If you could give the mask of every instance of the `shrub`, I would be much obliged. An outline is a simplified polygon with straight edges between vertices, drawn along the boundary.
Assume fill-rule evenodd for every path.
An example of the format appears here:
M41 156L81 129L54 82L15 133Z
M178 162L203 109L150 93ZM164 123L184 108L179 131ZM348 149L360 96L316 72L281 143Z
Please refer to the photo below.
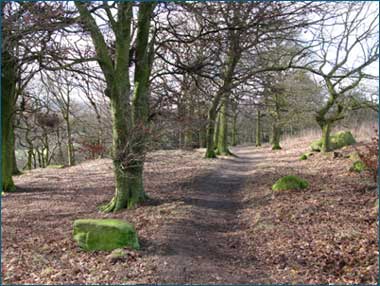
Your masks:
M86 160L90 160L95 159L102 156L106 153L106 147L102 144L85 141L83 141L79 150L81 153L85 153L85 158Z

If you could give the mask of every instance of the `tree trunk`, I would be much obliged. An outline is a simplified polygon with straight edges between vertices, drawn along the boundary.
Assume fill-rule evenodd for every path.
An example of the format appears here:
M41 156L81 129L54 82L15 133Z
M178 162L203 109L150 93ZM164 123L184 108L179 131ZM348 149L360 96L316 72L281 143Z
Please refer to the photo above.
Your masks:
M200 148L206 148L206 127L202 125L200 128L199 133L199 142Z
M218 112L217 117L215 124L214 134L213 138L214 146L214 150L217 149L219 139L220 125L220 112ZM217 155L217 152L216 153Z
M217 115L216 108L211 107L209 111L208 112L208 116L206 138L206 151L205 158L216 158L216 156L214 147L214 135Z
M115 195L109 204L102 209L107 212L116 211L126 208L132 208L147 198L147 196L144 191L143 178L143 171L145 156L145 150L150 131L148 126L149 106L149 80L153 59L153 40L149 45L150 18L156 3L146 3L140 3L137 27L136 52L136 61L134 83L134 92L132 102L132 111L129 106L130 100L128 74L121 73L116 75L126 79L127 82L117 80L113 82L115 88L112 90L111 101L113 124L113 159L115 171L116 183ZM121 93L118 91L125 91Z
M74 166L75 164L75 157L74 148L72 140L71 124L70 123L69 113L67 112L64 119L65 119L66 125L67 139L67 143L68 161L68 165L70 166Z
M134 202L129 202L131 196L128 177L131 175L127 172L127 168L130 163L130 149L128 137L128 131L131 130L131 116L128 102L129 94L118 94L118 90L117 83L115 83L114 91L110 94L111 104L113 140L112 152L115 180L115 193L110 203L109 203L101 208L104 212L114 212L126 208Z
M262 146L261 145L261 132L262 134L261 129L261 114L260 110L257 110L256 127L256 147Z
M194 136L193 132L194 132L192 124L193 122L192 117L194 113L194 108L192 100L189 100L188 103L188 109L186 113L186 119L185 136L185 140L184 144L185 148L191 149L194 148Z
M217 147L217 154L222 155L231 155L231 153L228 148L228 102L229 98L226 92L223 97L221 105L221 109L219 113L219 127Z
M64 160L64 156L62 148L61 134L59 128L59 126L56 131L57 138L58 152L58 158L57 160L59 164L63 164L63 165L65 164Z
M2 121L2 177L1 179L2 183L2 190L5 192L10 192L15 190L15 186L12 178L13 164L13 153L14 145L13 141L14 137L13 122L15 97L16 69L16 65L12 57L8 51L2 51L2 93L1 97L2 107L1 117Z
M232 137L231 144L232 146L236 146L238 144L237 139L238 136L237 131L237 118L238 114L236 104L235 102L234 107L233 114L232 131Z
M30 147L27 152L27 158L26 169L28 170L32 170L32 166L33 154L33 148L30 149Z
M272 150L281 150L280 142L281 130L277 123L275 122L273 122L272 125L272 137L271 142L272 146Z
M13 131L13 144L12 157L13 163L12 161L12 166L13 170L12 171L12 175L17 175L21 174L21 173L18 168L17 166L16 149L15 144L16 146L15 142L16 144L15 138L15 134Z
M331 123L328 122L323 125L322 126L322 146L321 151L323 152L327 152L331 151L330 137L331 129Z
M45 131L44 135L43 133L43 139L44 141L43 145L42 152L43 168L47 167L50 163L50 160L49 155L50 151L49 140L47 132Z
M115 59L112 59L103 34L84 2L77 1L75 4L80 14L82 23L90 32L100 66L106 79L107 84L106 95L110 98L113 124L113 158L116 186L115 194L110 203L100 209L106 212L116 211L133 207L140 201L146 198L143 185L143 170L145 146L149 133L147 121L149 112L149 79L153 61L154 39L149 43L150 27L150 20L156 3L150 2L139 3L137 25L135 61L134 82L134 94L131 106L130 97L129 57L131 41L131 25L133 17L133 4L129 2L119 2L117 19L113 28L115 36Z

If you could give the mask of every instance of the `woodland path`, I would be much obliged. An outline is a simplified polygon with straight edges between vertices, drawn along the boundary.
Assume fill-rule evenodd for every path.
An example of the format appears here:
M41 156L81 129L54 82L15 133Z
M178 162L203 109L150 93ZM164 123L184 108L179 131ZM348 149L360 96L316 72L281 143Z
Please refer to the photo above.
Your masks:
M189 184L187 195L183 200L192 206L190 216L167 228L167 256L162 258L158 271L161 283L249 283L261 281L265 281L265 276L254 269L255 257L249 257L244 232L245 227L239 222L239 213L243 207L241 191L242 192L248 175L255 167L255 162L260 161L260 153L251 152L251 148L242 147L231 150L238 156L219 159L221 161L210 173L199 176Z
M98 211L97 206L110 200L115 190L111 159L90 160L73 167L58 169L36 169L14 178L18 191L2 196L2 226L3 282L9 284L136 284L174 283L183 284L257 284L301 282L308 284L327 283L344 284L375 284L378 276L377 213L372 211L378 194L368 187L374 185L369 174L358 174L347 171L352 164L349 158L316 154L309 160L298 160L300 154L307 151L311 138L290 142L282 151L272 151L268 145L258 148L247 146L231 149L238 157L220 157L216 160L203 160L204 150L161 150L148 154L145 170L145 186L151 199L137 208L115 213L105 214ZM139 235L141 250L127 250L127 256L114 262L107 251L86 252L82 250L72 238L72 223L77 218L117 218L133 223ZM278 178L289 174L297 174L310 182L310 187L303 191L274 194L270 187ZM345 155L353 152L354 148L347 148Z

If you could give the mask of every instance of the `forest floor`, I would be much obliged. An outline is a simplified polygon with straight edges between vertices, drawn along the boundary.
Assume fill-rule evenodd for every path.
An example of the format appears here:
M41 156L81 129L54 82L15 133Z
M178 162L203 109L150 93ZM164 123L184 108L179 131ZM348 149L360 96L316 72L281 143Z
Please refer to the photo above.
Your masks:
M378 195L367 173L358 174L347 171L353 162L343 157L334 158L330 155L317 154L302 162L298 157L308 149L308 141L297 141L278 151L272 151L268 145L259 148L244 146L231 149L238 157L223 157L217 160L204 160L202 151L160 151L149 154L146 165L145 184L150 200L138 208L113 214L101 214L96 207L112 198L114 186L111 161L106 159L85 162L77 166L63 169L37 169L15 177L18 192L5 195L2 199L2 218L3 284L96 283L128 284L143 283L319 283L376 283L378 272L377 217L374 207ZM72 239L72 222L79 218L111 218L124 219L135 224L140 239L141 251L129 250L126 256L116 261L103 251L83 252ZM271 186L279 177L290 174L298 175L310 181L310 188L300 191L271 192ZM341 152L348 153L354 150L350 147Z

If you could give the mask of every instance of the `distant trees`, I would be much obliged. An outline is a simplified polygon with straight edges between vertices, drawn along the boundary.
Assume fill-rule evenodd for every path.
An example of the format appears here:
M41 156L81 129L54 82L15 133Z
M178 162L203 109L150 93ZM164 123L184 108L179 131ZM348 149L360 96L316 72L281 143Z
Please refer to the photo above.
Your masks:
M365 117L360 108L378 110L376 87L372 90L364 89L365 81L374 79L369 68L378 61L377 16L379 12L368 3L258 2L185 2L181 3L83 2L3 2L2 6L3 18L2 66L3 190L14 191L12 173L16 173L15 146L26 153L25 168L44 167L53 162L73 164L80 162L83 153L88 159L108 156L108 149L112 149L116 185L114 198L101 209L107 212L133 207L146 198L143 182L144 154L152 148L206 148L205 158L214 158L219 155L231 155L229 147L240 143L249 142L259 146L271 140L273 150L284 147L281 138L287 132L293 134L307 127L318 125L323 133L323 151L329 151L330 130L350 112Z
M16 110L15 106L18 97L22 92L23 89L33 76L38 68L32 64L48 55L53 49L48 50L47 45L57 28L68 24L62 22L62 7L65 3L56 3L52 4L42 3L14 2L1 2L2 16L2 113L2 173L3 191L9 192L15 190L12 178L12 174L14 167L14 122Z
M350 105L346 98L349 91L357 87L362 80L366 78L372 78L366 71L366 67L377 61L379 56L378 27L378 21L379 11L375 9L371 11L372 3L360 2L352 2L348 3L336 3L336 9L340 11L338 15L323 22L311 31L312 37L305 49L305 52L298 55L303 65L297 64L292 67L303 69L321 78L324 82L326 93L326 99L317 112L315 117L322 131L322 152L330 151L330 133L332 128L336 122L343 119L346 113L350 109Z

